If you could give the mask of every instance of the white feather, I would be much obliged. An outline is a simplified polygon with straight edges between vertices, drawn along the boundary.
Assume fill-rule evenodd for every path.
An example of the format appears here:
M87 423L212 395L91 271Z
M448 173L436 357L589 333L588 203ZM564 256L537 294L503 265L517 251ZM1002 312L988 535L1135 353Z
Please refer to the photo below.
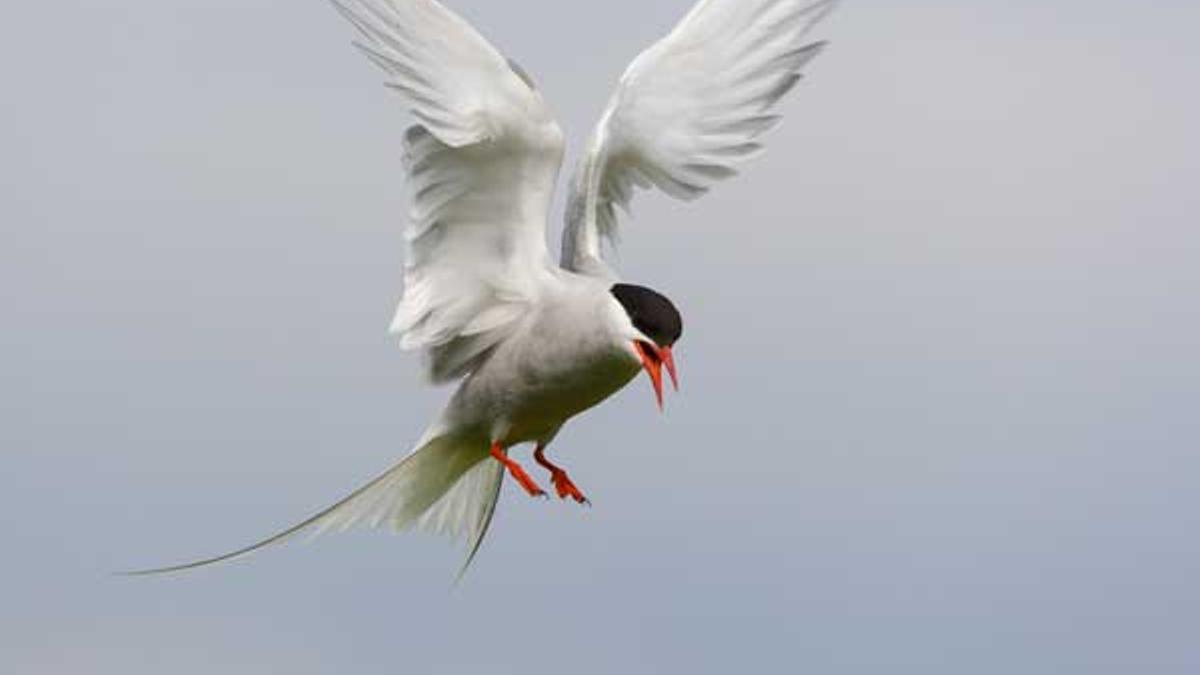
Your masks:
M551 266L545 243L546 218L562 158L563 135L540 96L521 73L468 24L434 0L334 0L341 11L359 30L363 38L356 44L388 75L387 84L404 95L418 124L406 131L404 149L411 204L406 232L405 291L392 326L406 349L429 349L429 374L435 382L458 378L476 366L479 358L507 335L512 324L527 312Z
M346 497L298 524L260 541L229 553L179 565L124 573L130 575L153 575L183 571L240 558L263 548L286 541L307 531L314 537L330 531L344 531L358 526L402 531L414 526L424 530L466 539L470 550L463 571L478 550L493 515L503 477L502 465L488 459L486 439L469 435L445 434L431 437L396 465Z
M762 149L757 139L779 120L768 111L794 86L804 65L818 53L824 44L803 42L809 29L832 9L835 0L701 0L670 34L640 54L626 70L577 167L567 211L561 263L566 269L597 276L614 276L601 259L601 239L616 243L618 206L627 211L636 188L656 187L677 199L691 200L705 193L715 183L736 174L736 166Z

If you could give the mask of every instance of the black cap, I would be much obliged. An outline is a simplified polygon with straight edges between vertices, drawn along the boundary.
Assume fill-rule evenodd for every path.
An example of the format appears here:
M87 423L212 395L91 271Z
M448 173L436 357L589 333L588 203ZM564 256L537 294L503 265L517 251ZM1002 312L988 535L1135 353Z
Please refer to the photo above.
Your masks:
M629 284L617 284L612 287L611 292L625 309L633 324L637 329L650 338L660 347L671 347L682 335L682 317L671 301L661 294L648 288Z

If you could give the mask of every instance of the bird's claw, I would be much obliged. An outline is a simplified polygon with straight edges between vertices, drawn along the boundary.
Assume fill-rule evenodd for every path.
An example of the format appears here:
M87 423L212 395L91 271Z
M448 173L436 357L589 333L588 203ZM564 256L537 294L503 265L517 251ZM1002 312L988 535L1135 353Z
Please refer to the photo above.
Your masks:
M548 499L548 494L519 467L514 468L510 466L510 472L513 477L520 485L531 497Z
M565 471L560 470L552 473L551 478L556 490L558 497L564 499L568 497L573 498L578 504L591 506L590 502L568 477Z
M490 454L505 467L514 480L532 497L539 497L548 498L546 493L523 469L517 462L508 457L504 449L494 444Z

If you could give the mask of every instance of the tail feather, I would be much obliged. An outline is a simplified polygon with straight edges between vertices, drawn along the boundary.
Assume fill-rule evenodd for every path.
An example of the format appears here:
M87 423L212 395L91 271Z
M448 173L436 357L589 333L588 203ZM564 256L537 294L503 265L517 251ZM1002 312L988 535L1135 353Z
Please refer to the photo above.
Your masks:
M494 514L504 476L504 467L497 461L484 461L476 464L437 502L422 515L416 526L423 531L450 536L456 539L466 539L468 546L468 554L458 574L460 581L475 557L486 534Z
M358 525L402 531L414 527L422 530L468 539L469 553L460 577L476 554L493 516L504 474L500 463L484 461L488 456L486 444L452 435L432 438L391 468L338 502L298 524L258 542L225 554L177 565L121 573L130 576L155 575L185 571L239 558L266 547L283 542L309 530L314 538L328 531L344 531Z

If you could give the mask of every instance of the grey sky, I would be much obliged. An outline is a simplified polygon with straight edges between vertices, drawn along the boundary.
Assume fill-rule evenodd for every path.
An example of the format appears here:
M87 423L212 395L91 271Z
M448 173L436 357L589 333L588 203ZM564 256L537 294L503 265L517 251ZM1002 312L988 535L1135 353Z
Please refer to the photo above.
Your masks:
M404 453L446 394L418 382L416 357L397 351L384 331L399 293L401 105L348 43L352 31L322 2L243 1L86 3L68 0L0 8L0 300L2 304L0 416L0 671L7 673L461 673L567 669L579 675L619 672L972 673L1194 673L1200 666L1200 414L1200 234L1197 6L1186 2L847 2L817 33L834 41L784 107L788 119L746 175L690 206L643 194L618 262L626 276L672 295L688 323L678 354L684 387L660 417L644 380L563 431L555 448L596 508L532 501L508 488L490 538L464 586L448 590L461 553L437 539L356 533L270 550L244 562L177 578L129 581L106 572L223 551L269 533L330 502ZM535 76L577 149L626 63L685 12L692 0L576 2L448 1Z

